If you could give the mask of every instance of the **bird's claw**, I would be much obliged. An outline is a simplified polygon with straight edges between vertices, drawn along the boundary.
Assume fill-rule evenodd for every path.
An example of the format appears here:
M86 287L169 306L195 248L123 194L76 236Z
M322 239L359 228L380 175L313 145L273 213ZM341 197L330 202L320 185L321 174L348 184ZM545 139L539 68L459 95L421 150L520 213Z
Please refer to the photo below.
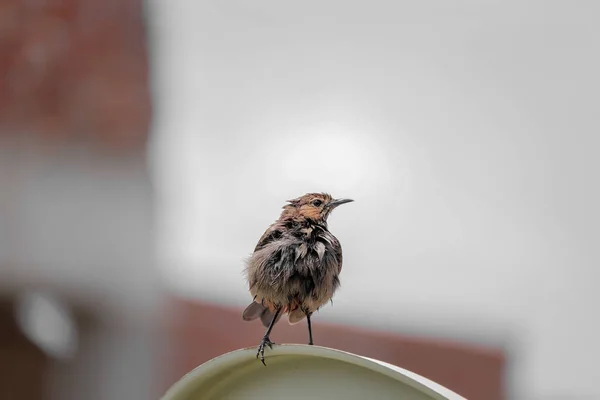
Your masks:
M273 343L268 336L264 336L258 348L256 358L260 358L261 362L266 366L266 364L264 360L264 354L265 346L268 346L271 350L272 348Z

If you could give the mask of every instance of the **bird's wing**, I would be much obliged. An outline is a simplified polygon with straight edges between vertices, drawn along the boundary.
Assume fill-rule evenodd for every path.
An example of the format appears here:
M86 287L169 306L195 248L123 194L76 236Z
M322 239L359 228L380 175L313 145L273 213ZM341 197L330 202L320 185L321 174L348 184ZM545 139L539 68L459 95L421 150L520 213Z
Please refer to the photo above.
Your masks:
M276 224L272 224L264 233L258 242L253 252L255 252L263 248L268 244L280 238L283 234L280 226Z
M256 259L258 252L270 243L276 240L282 236L282 232L275 222L265 231L259 240L255 247L253 256L249 259L248 264L246 270L248 277L248 281L249 287L251 294L255 295L256 293L253 292L253 288L255 284L255 272L261 262Z

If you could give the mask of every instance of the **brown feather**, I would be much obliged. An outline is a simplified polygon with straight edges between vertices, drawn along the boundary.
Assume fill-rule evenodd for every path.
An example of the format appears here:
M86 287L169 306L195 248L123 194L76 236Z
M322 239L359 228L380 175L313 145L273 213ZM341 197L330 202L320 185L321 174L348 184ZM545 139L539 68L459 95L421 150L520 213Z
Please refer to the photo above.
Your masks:
M277 310L283 310L278 315L277 322L283 313L288 313L288 320L291 325L297 323L330 301L340 284L339 277L342 267L342 250L340 242L328 230L327 219L332 209L344 202L334 200L328 193L310 193L292 200L284 206L279 219L263 233L246 265L246 271L250 292L256 299L243 312L243 319L247 321L260 318L263 326L269 326Z

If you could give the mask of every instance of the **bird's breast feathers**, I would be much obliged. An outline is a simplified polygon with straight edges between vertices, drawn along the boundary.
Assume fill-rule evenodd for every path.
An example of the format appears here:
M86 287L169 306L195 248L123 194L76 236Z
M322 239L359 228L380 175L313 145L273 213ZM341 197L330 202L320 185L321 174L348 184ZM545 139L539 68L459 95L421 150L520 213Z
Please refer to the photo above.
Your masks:
M337 273L341 270L342 257L340 243L329 231L321 231L316 234L298 236L297 233L280 232L276 230L269 230L263 236L263 240L260 241L248 263L248 270L250 274L254 271L263 273L288 271L288 273L299 272L307 272L325 268Z

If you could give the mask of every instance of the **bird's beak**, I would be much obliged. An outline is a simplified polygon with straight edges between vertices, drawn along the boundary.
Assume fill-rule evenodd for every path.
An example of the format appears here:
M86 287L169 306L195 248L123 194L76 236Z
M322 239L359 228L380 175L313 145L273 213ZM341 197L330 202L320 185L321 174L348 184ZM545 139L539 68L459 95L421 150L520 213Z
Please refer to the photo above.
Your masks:
M333 209L340 205L351 202L355 201L351 199L334 199L328 203L328 208Z

